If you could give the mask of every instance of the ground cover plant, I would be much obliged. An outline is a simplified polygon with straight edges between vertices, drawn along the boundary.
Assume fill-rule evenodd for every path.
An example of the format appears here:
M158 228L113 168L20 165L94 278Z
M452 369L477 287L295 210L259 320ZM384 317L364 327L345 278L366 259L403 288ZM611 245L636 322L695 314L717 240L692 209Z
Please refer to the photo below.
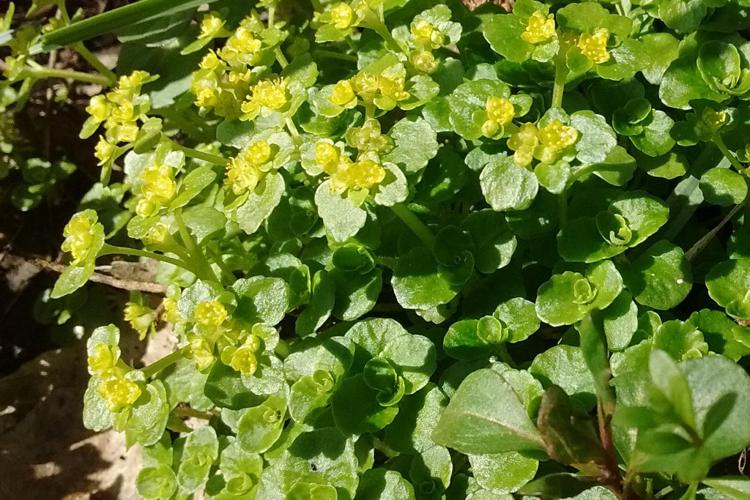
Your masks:
M584 2L517 0L509 12L493 4L471 11L457 1L440 4L425 0L187 1L143 0L105 14L21 36L6 30L5 94L21 95L42 78L87 79L104 89L91 98L81 138L95 137L101 175L63 231L67 264L51 294L60 299L80 289L111 256L158 261L159 299L134 291L123 312L130 331L103 324L87 338L90 381L83 404L83 421L90 430L118 429L145 453L137 490L146 499L186 498L201 490L205 498L311 499L508 498L750 498L750 481L741 475L750 438L750 385L745 358L750 351L750 231L745 224L750 160L750 43L746 41L750 4L745 0L660 0ZM97 74L51 73L34 62L38 53L115 31L122 43L114 80L105 67ZM146 367L129 366L120 356L120 335L147 335L166 324L177 339L174 352Z

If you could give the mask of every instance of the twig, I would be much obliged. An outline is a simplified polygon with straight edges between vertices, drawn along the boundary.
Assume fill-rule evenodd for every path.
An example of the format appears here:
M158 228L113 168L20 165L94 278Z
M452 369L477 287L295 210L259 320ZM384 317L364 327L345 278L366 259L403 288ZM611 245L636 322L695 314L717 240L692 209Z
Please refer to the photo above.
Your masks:
M116 288L129 291L136 291L160 295L166 294L166 287L157 283L115 278L111 276L95 272L89 277L89 281L107 285ZM34 258L30 260L22 259L39 268L59 273L61 273L65 270L66 266L48 261L40 258Z
M737 213L744 207L744 201L734 207L718 224L696 242L685 254L686 259L690 261L703 250L725 225L732 220Z

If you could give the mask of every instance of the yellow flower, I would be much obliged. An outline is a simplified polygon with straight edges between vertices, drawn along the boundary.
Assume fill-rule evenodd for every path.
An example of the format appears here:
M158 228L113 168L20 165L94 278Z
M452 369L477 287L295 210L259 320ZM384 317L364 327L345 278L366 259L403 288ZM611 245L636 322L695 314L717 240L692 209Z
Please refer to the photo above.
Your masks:
M196 366L199 370L204 370L211 366L214 361L213 349L207 340L201 337L194 337L189 344L189 351L188 356L195 362Z
M541 143L555 151L560 151L575 144L578 139L578 132L575 128L565 125L559 119L554 119L547 125L539 130L539 138Z
M97 95L92 97L86 109L87 113L98 123L105 121L109 116L111 107L105 96L101 95Z
M152 165L144 170L141 177L142 184L141 189L141 198L136 207L136 213L142 217L146 217L154 215L163 206L170 202L176 194L176 184L172 174L172 168L166 165Z
M150 329L155 318L154 311L150 308L133 302L129 302L125 304L124 313L124 318L139 335L139 339L143 340Z
M545 15L544 11L537 10L529 17L525 31L521 34L521 38L528 43L533 44L539 44L547 41L556 36L555 27L555 20L552 14Z
M445 43L445 37L433 24L423 19L411 23L410 30L416 45L424 47L439 48Z
M397 65L385 70L378 77L378 89L381 95L396 102L407 99L411 96L405 89L405 78L406 74L405 69L401 66Z
M204 38L213 38L220 34L224 26L224 20L219 17L215 12L211 12L203 17L201 21L199 39Z
M339 149L331 142L324 140L320 140L315 147L315 162L322 167L324 171L330 174L334 173L340 161L341 153Z
M118 86L117 90L122 91L126 91L134 95L139 93L143 84L150 79L150 74L144 71L137 70L128 75L121 76L118 82Z
M251 376L257 371L257 360L256 353L257 349L252 345L243 345L235 350L230 359L229 366L240 373L245 376Z
M710 128L714 130L717 130L727 123L729 117L726 111L724 110L717 111L707 106L702 112L701 117L702 121Z
M249 28L241 25L226 41L225 45L219 50L219 56L230 65L235 66L241 64L252 64L256 61L260 54L262 46L261 40L257 39Z
M490 97L487 101L485 107L488 119L492 120L503 126L511 122L515 116L515 110L512 102L508 99L496 97Z
M87 362L90 374L101 377L110 373L116 366L119 359L119 349L115 347L111 347L102 342L94 346L93 353L87 357Z
M148 244L153 245L157 245L164 244L170 236L170 232L168 226L162 222L159 222L154 225L148 230L146 236L142 239Z
M370 157L362 157L355 162L347 161L343 161L339 163L337 171L331 175L331 181L334 189L338 191L351 190L366 190L375 186L384 180L385 176L385 169L374 159Z
M73 260L71 264L75 266L88 258L96 235L96 227L98 219L96 213L92 210L86 210L75 214L65 227L63 233L65 239L61 247L63 251L71 253Z
M605 28L599 28L591 34L583 33L580 37L577 44L582 53L595 64L602 64L610 60L610 54L607 49L607 45L609 38L609 31Z
M100 136L99 140L95 147L95 151L94 156L99 160L98 163L99 166L105 165L108 162L114 157L117 151L117 146L111 142L107 140L104 136Z
M377 119L366 119L362 127L351 128L346 135L347 143L361 152L373 151L379 153L387 152L392 149L393 143L392 139L386 135L382 134L380 123Z
M339 2L330 8L330 14L331 22L336 29L343 30L351 27L354 21L354 10L347 4L343 2Z
M214 328L221 326L228 317L228 313L225 307L217 300L210 301L201 303L196 306L194 312L194 320L200 325L205 327Z
M411 62L415 69L421 72L430 74L435 72L438 68L438 63L431 51L416 51L411 56Z
M271 166L266 164L272 159L273 151L271 144L264 140L259 140L249 146L247 150L241 153L236 157L230 160L227 169L227 183L231 186L234 193L238 195L247 191L253 190L261 180L266 173L270 170Z
M267 80L259 82L255 87L253 92L254 97L259 101L261 105L273 110L277 110L280 109L288 103L288 95L285 81L280 79L274 80Z
M204 56L199 64L199 67L204 70L215 70L221 68L222 63L215 51L209 49L209 52Z
M510 137L507 144L509 148L515 152L513 156L514 162L521 166L527 166L532 163L534 150L539 145L538 131L536 126L531 123L524 123L517 132Z
M370 100L374 97L378 90L378 78L370 73L360 72L352 78L352 84L355 91L360 97Z
M343 80L336 83L333 88L330 99L333 104L346 108L353 107L356 103L357 98L352 83L348 80Z
M179 311L177 307L178 303L176 297L165 297L162 302L163 312L164 310L163 317L167 322L174 324L180 321L181 317Z
M107 403L108 409L112 412L119 412L135 403L142 393L141 389L137 383L117 376L102 381L98 388L98 392Z

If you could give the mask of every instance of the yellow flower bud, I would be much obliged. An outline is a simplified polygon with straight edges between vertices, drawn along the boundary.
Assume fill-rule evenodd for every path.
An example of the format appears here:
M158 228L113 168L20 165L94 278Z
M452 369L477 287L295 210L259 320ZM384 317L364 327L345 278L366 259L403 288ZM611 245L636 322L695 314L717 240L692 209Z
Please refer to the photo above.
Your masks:
M489 119L484 122L481 127L482 134L483 136L491 138L498 134L501 130L500 125L497 121Z
M111 142L107 140L104 136L100 136L99 140L95 147L95 151L94 156L99 160L97 165L101 166L105 164L112 159L115 155L117 151L117 146Z
M63 233L65 239L62 245L62 250L70 253L73 258L72 265L77 265L88 258L96 234L95 227L97 220L96 213L90 210L86 210L75 214L65 227Z
M216 13L212 12L204 16L201 21L199 39L204 38L213 38L221 32L224 26L224 20L219 17Z
M163 311L163 318L168 322L174 324L180 321L181 317L179 311L177 307L178 303L176 298L172 297L165 297L162 302Z
M124 313L124 320L128 322L133 329L139 334L139 339L143 340L150 329L155 318L154 311L150 308L133 302L129 302L125 304Z
M111 107L106 98L102 95L97 95L92 97L86 109L86 110L96 122L101 123L109 117Z
M496 97L490 97L487 101L485 107L488 119L496 122L501 126L506 125L512 121L515 116L515 110L512 102L508 99Z
M144 218L153 215L163 206L167 204L172 200L176 193L176 183L172 175L172 171L171 167L164 165L152 165L144 170L141 177L142 184L141 189L141 198L136 208L136 213Z
M119 349L111 347L103 343L101 343L94 346L93 353L87 357L87 362L90 374L96 376L102 377L110 373L116 366L117 362L119 359Z
M533 161L533 153L539 142L538 131L536 126L531 123L524 123L517 132L510 137L507 144L509 148L515 152L513 158L516 163L521 166L528 166Z
M137 383L126 379L122 377L112 377L101 382L98 388L98 392L107 403L108 409L112 412L119 412L135 403L142 393L141 389Z
M331 22L336 29L343 30L351 27L354 21L354 10L347 4L343 2L339 2L330 9Z
M230 65L234 66L242 64L253 64L257 59L260 54L262 46L261 40L257 39L249 28L245 26L239 26L233 35L228 38L224 46L219 52L219 56Z
M728 114L725 110L721 110L717 111L709 107L705 107L701 115L701 119L710 129L717 130L726 124L729 118Z
M365 121L362 127L356 127L349 130L346 135L347 143L361 152L371 151L380 153L389 151L393 148L393 143L392 139L381 132L380 122L376 119L370 118Z
M211 345L208 341L201 337L194 337L189 344L189 348L188 357L193 360L196 366L199 370L204 370L211 366L214 361L213 349Z
M164 244L166 240L170 237L170 232L168 226L162 222L158 222L158 223L152 226L147 232L146 236L144 238L144 242L151 245L157 245Z
M356 105L356 95L352 83L348 80L343 80L336 83L333 88L330 99L333 104L343 107L349 107L352 103L353 100Z
M412 35L414 39L415 44L419 46L425 46L433 48L441 47L445 42L445 37L433 24L425 20L419 20L412 23L410 29Z
M217 300L211 300L213 301L204 302L197 305L194 310L194 319L199 325L210 328L215 328L221 326L228 317L228 313L225 307Z
M560 151L575 144L578 139L578 132L575 128L565 125L557 119L555 119L547 125L539 130L539 139L544 145L555 151Z
M261 165L268 162L271 158L273 153L271 145L266 140L259 140L250 145L247 150L246 155L248 161L255 165Z
M435 72L438 68L438 63L431 51L418 51L411 55L411 59L412 65L419 71L430 74Z
M255 350L252 345L243 345L235 350L230 359L229 366L240 373L245 376L252 376L257 370L256 348Z
M200 68L204 70L215 70L221 67L222 63L215 51L210 50L202 59L199 65Z
M378 90L378 78L370 73L362 72L355 75L352 79L352 84L355 91L358 95L366 99L372 99Z
M529 17L525 31L521 34L521 38L528 43L533 44L538 44L543 43L556 36L554 15L550 14L546 15L543 11L537 10Z
M319 141L315 147L315 162L323 168L323 170L329 173L333 173L336 169L340 160L341 155L339 150L333 143L326 141Z
M383 96L398 102L409 98L410 94L405 91L405 71L403 67L396 67L385 70L378 78L378 89Z
M607 49L607 45L609 38L609 31L605 28L599 28L591 34L583 33L580 37L577 44L582 53L595 64L602 64L610 60L610 54Z

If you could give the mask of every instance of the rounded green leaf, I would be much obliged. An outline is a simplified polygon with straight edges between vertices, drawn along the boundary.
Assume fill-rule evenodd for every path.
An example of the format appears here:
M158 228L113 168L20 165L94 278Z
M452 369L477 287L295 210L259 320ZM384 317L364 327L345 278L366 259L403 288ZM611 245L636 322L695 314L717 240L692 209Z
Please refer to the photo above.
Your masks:
M699 185L705 200L709 203L721 206L730 206L739 204L743 202L747 196L748 192L747 182L743 176L728 168L715 167L707 171L701 176Z
M638 303L659 310L665 310L673 308L683 301L692 288L692 275L689 263L682 249L667 241L658 241L624 270L625 283Z
M516 164L510 157L503 157L492 162L485 167L480 175L480 184L484 197L493 210L500 212L511 210L523 210L529 208L537 195L539 183L533 172Z
M538 467L538 461L532 458L528 458L516 452L506 452L502 453L481 455L469 455L469 460L474 478L484 488L498 494L511 493L516 491L535 477Z
M744 319L750 318L750 273L750 259L739 259L721 262L715 265L706 276L706 284L709 295L716 303L725 308L727 313L731 316Z

